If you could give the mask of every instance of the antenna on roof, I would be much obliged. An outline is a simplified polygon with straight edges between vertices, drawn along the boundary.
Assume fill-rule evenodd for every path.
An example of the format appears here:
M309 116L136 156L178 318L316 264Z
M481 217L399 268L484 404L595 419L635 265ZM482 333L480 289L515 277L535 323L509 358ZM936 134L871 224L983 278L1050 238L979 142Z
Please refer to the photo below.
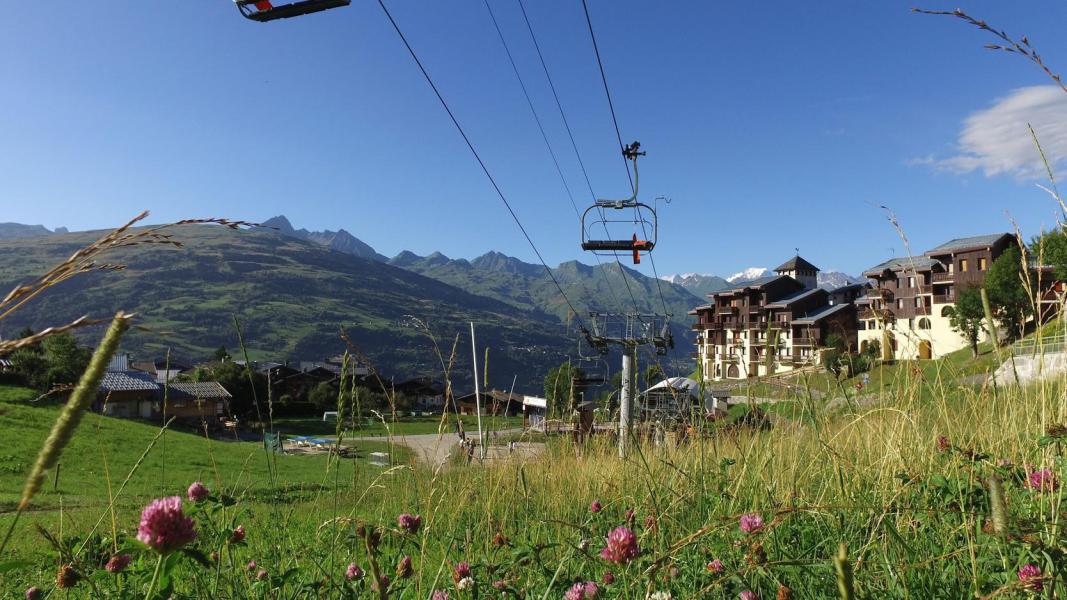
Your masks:
M798 258L799 256L799 248L797 247L795 247L795 254Z

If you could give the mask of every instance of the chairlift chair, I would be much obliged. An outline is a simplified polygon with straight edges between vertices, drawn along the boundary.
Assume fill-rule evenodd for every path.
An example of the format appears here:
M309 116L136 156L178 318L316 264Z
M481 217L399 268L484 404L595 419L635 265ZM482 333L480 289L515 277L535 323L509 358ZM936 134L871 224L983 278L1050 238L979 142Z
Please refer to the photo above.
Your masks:
M613 255L619 252L627 252L632 254L633 264L640 264L641 252L651 252L657 243L658 235L658 219L654 208L637 200L639 181L637 165L637 158L647 153L639 151L640 143L636 141L623 148L623 157L633 162L634 176L634 191L631 197L622 200L596 199L594 204L585 210L581 219L581 246L583 250L602 255ZM629 239L623 238L594 239L590 237L589 230L599 225L609 237L609 224L628 223L639 226L643 235L647 235L648 229L652 228L650 239L640 239L635 232ZM629 218L611 217L605 212L609 210L621 211L626 209L634 209L633 216ZM590 211L597 211L591 219ZM642 209L647 210L648 217Z
M287 4L275 6L270 0L234 0L241 14L248 19L260 22L266 22L281 19L295 17L350 5L351 0L301 0Z
M582 353L582 341L579 337L578 344L578 360L584 365L591 365L588 367L582 366L582 369L585 374L583 377L575 378L576 385L587 386L603 385L609 382L610 370L608 363L604 358L607 349L605 344L603 351L594 347L598 352L593 355L587 355Z

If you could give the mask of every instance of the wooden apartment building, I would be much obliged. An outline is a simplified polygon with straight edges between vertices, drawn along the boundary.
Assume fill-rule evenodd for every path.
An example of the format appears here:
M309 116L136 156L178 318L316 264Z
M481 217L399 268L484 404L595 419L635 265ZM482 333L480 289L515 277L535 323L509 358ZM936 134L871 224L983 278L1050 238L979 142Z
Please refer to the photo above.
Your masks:
M878 342L883 359L923 359L938 358L965 347L968 343L950 325L949 316L959 291L974 286L981 286L993 261L1017 241L1009 232L954 239L925 252L922 256L892 258L863 272L874 283L867 296L856 301L860 308L858 337L861 349L872 343Z
M795 256L775 269L776 275L742 283L733 288L708 295L711 302L689 312L697 318L693 328L698 331L696 356L706 380L740 379L790 371L800 367L818 365L820 353L830 335L837 333L850 348L857 344L856 308L852 301L862 290L853 285L830 291L817 287L818 268L800 256Z

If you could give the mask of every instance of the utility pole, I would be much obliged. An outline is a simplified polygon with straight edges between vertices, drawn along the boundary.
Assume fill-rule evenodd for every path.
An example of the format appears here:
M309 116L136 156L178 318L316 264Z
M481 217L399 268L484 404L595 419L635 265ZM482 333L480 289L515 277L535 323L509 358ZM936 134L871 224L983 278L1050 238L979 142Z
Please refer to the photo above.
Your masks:
M480 394L477 359L478 358L476 348L474 323L470 322L471 330L472 354L476 408L479 437L480 458L484 461L486 455L485 446L486 441L482 427L482 412L480 400Z
M632 364L633 360L632 353L636 351L636 347L631 347L623 344L623 349L621 373L621 383L619 421L619 438L618 451L620 459L626 457L628 440L630 434L632 390L633 386Z
M589 314L593 331L582 331L590 345L602 354L608 354L608 345L618 345L623 349L622 360L618 442L619 458L626 458L628 451L628 444L632 419L632 405L634 401L633 378L633 360L639 346L646 345L654 346L657 354L666 354L667 350L674 347L670 326L671 315L643 314L632 313L621 314L598 313L594 312Z

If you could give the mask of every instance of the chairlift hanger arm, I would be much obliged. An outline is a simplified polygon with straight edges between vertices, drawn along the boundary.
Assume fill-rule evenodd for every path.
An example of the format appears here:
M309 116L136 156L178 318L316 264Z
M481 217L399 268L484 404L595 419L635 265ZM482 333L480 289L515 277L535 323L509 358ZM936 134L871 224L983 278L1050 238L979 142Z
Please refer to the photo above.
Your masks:
M637 161L639 156L644 156L648 153L639 150L640 146L639 140L623 147L622 151L623 157L632 162L634 174L634 186L632 195L628 198L623 200L603 199L596 199L594 204L598 207L624 208L632 206L639 206L637 199L639 187L639 179Z

